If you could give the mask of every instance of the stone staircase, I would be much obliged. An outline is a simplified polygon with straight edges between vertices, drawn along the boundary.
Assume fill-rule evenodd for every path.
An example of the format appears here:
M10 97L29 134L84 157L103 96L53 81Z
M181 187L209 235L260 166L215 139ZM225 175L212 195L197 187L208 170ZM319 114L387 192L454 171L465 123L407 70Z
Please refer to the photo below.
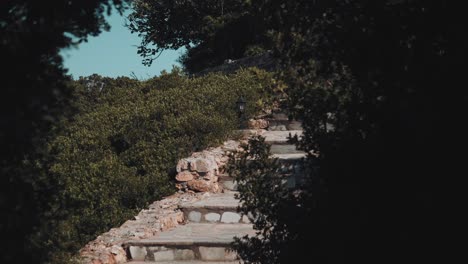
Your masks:
M301 137L302 133L302 130L298 130L272 131L268 130L261 133L261 136L265 137L265 142L271 145L271 151L273 158L277 158L281 168L281 172L285 177L290 188L293 188L302 183L303 180L302 175L302 160L306 157L306 153L296 149L295 145L288 142L288 137L296 135ZM219 181L223 188L232 191L237 191L237 183L234 178L226 174L221 174L219 177Z
M268 128L269 131L277 131L298 130L302 130L301 122L300 121L290 120L286 114L281 112L277 112L279 113L273 113L271 117L265 119L267 120L269 125Z
M237 260L237 254L230 249L230 244L235 236L249 235L253 235L254 231L247 217L240 215L237 211L239 201L234 198L234 192L224 192L226 193L212 194L201 200L193 202L182 203L179 205L184 215L186 221L186 225L181 225L173 229L163 232L152 238L129 241L125 242L125 247L129 256L133 261L130 263L138 263L144 261L158 263L196 263L205 261L211 263L215 262L224 263L229 263Z
M223 193L206 193L201 200L180 203L179 207L184 216L185 224L157 234L156 236L143 239L128 240L123 245L130 263L136 264L151 263L184 264L221 263L226 264L242 262L230 246L236 236L255 235L255 231L247 216L243 216L236 211L240 203L235 197L237 186L236 180L226 174L221 174L216 176L223 190ZM264 130L259 134L266 138L266 142L270 144L273 155L281 164L290 186L293 187L297 184L300 173L300 163L305 153L297 150L287 140L288 136L296 134L300 136L302 132L300 123L287 120L284 115L278 114L269 121L271 130Z

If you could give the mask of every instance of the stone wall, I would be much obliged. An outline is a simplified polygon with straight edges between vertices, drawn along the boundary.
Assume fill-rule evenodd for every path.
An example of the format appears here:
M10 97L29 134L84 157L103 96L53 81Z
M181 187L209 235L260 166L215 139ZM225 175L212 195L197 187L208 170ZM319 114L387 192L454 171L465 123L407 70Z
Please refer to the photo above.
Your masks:
M187 202L196 201L202 199L205 194L201 193L177 193L162 200L152 203L148 208L141 211L131 220L126 221L124 224L117 228L113 228L109 231L99 236L94 240L90 242L79 251L82 258L82 263L91 264L115 264L127 262L127 255L122 246L123 243L131 239L144 239L155 235L159 232L172 228L184 222L184 216L178 205L182 202Z
M200 152L193 153L190 157L182 159L178 162L176 169L177 171L176 180L177 182L176 187L182 191L207 192L217 193L222 191L222 189L218 183L218 178L220 174L224 173L225 166L229 158L231 152L239 150L240 143L238 141L230 140L225 142L222 146L205 150Z

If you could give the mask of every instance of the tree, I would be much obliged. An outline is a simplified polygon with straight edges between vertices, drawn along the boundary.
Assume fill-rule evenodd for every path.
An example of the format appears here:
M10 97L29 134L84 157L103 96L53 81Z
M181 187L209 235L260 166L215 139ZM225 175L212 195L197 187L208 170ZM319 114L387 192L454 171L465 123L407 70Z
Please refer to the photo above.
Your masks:
M295 216L283 225L270 230L284 236L276 236L279 240L246 239L236 247L248 263L291 263L305 256L319 263L380 262L424 262L449 257L443 249L445 241L439 237L443 225L439 218L448 217L436 204L444 197L439 190L454 187L450 174L463 166L462 157L454 155L458 148L466 147L465 128L447 129L447 124L459 124L467 110L467 89L455 89L461 76L458 72L466 59L466 39L458 32L464 32L464 22L458 6L444 1L277 1L262 10L271 14L278 14L279 25L276 29L276 52L282 59L284 68L282 75L288 84L289 107L293 115L303 120L304 135L298 146L307 151L313 150L320 153L317 160L311 157L307 167L319 166L318 172L308 174L311 183L302 189L295 203L281 215ZM278 200L274 192L267 199L261 189L254 189L253 197L261 193L264 200L258 206L267 207ZM277 221L278 213L259 209L269 217ZM272 259L268 258L272 251L263 249L277 250ZM278 204L277 208L289 208ZM284 8L277 9L278 4Z
M262 16L258 16L254 13L250 12L255 5L252 1L238 0L211 0L207 1L195 0L174 1L164 0L152 1L140 0L133 3L134 12L129 16L130 23L129 28L134 32L138 33L142 38L138 53L144 58L143 63L149 65L164 49L177 49L181 47L186 47L188 52L180 59L188 72L196 72L209 67L221 64L227 59L238 59L255 51L259 52L269 48L269 41Z
M7 0L0 3L0 53L2 73L2 94L0 101L0 142L1 146L0 205L4 216L0 225L0 232L8 243L1 258L3 262L19 262L30 263L42 258L44 252L34 252L32 243L26 242L28 236L39 223L37 206L32 182L38 173L24 165L23 161L29 157L42 154L46 135L63 114L72 113L66 108L68 95L67 84L70 80L63 68L59 50L83 41L90 35L95 36L109 27L104 18L104 13L110 13L113 5L119 12L123 11L125 0L79 1L65 1L59 0L44 2L23 0Z

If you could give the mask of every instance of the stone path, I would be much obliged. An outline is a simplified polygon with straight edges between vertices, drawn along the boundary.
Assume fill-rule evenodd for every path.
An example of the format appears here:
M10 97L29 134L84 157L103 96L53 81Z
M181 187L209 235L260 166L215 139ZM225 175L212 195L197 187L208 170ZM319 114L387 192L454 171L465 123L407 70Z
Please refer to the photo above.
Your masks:
M254 235L255 231L247 218L236 211L240 203L235 197L237 186L235 179L221 172L210 179L218 179L222 193L205 193L199 200L181 201L179 206L184 218L184 224L142 239L129 239L123 243L123 247L126 251L129 263L136 264L158 263L175 264L200 264L211 263L228 264L241 262L235 252L229 248L235 236ZM301 135L300 124L288 121L284 115L276 115L273 120L269 120L271 130L263 130L256 133L265 137L267 143L272 145L271 149L273 154L281 163L286 170L294 172L300 161L306 154L296 150L294 146L287 142L287 137L294 134ZM292 177L292 187L297 181Z
M253 229L247 218L237 213L239 201L234 198L237 188L237 182L223 171L230 152L239 150L239 141L228 140L220 146L193 153L190 157L181 159L177 165L176 169L178 173L176 177L179 192L154 202L132 219L127 221L122 225L100 235L80 250L81 262L85 264L148 263L189 263L194 264L207 262L212 263L238 263L237 256L228 248L234 237L252 233ZM282 171L290 187L296 186L302 181L298 176L302 175L300 163L305 154L296 150L294 146L287 142L288 136L301 135L302 131L299 122L287 120L286 116L281 114L275 114L273 119L268 120L262 119L248 121L252 129L242 131L245 136L262 135L271 146L272 154L280 161Z
M154 263L163 264L238 264L239 262L239 260L233 261L208 261L210 262L203 261L199 261L190 260L186 261L160 261L156 262L152 261L133 261L130 263L135 264L156 264Z

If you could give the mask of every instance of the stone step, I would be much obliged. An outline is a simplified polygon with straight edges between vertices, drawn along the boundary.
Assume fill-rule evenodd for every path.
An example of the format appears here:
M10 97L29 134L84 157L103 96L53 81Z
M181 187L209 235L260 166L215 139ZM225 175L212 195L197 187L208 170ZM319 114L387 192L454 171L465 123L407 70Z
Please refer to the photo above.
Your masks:
M128 258L134 261L154 261L158 262L165 261L233 261L238 259L237 254L231 250L230 246L236 236L241 237L245 235L254 235L255 232L251 224L210 224L190 223L186 225L182 225L170 230L159 233L155 237L124 242L124 247L128 254Z
M288 185L292 188L297 185L298 182L302 182L301 177L302 179L303 170L302 172L304 158L308 155L305 152L295 149L295 145L279 144L275 144L271 146L272 157L277 159L280 166L280 171L287 179ZM238 185L235 179L227 174L218 175L218 180L221 185L225 190L234 191L238 191Z
M239 190L238 189L238 185L236 181L233 177L228 176L218 177L218 182L220 183L224 190L235 191Z
M152 261L132 261L126 263L133 264L238 264L240 263L239 260L235 261L197 261L189 260L187 261L160 261L156 262Z
M290 121L290 122L287 126L288 130L301 130L303 129L302 125L302 121L301 121L293 120L295 121Z
M303 177L302 171L297 172L299 173L285 173L284 176L285 176L284 181L287 185L290 188L294 188L300 186L304 180ZM227 193L234 192L238 191L238 185L236 181L235 180L231 180L227 181L221 182L224 189L224 193ZM246 221L249 219L245 219Z
M272 119L277 120L289 120L289 118L287 114L281 111L277 112L272 113Z
M294 137L292 136L297 135L299 137L303 134L303 130L289 130L285 131L265 131L260 135L264 137L265 137L265 143L272 144L270 145L279 144L291 144L287 141L289 136Z
M273 123L288 125L296 124L300 126L301 126L302 122L298 120L294 120L289 118L288 114L282 111L278 111L280 112L275 112L268 118L265 119L268 120L271 126L272 122ZM298 128L288 128L288 130L293 130Z
M270 146L270 150L272 154L304 154L305 152L301 150L297 150L295 145L291 144L273 144Z
M236 211L239 205L239 200L234 197L236 193L220 193L218 194L212 194L208 197L195 202L186 203L182 203L178 206L182 211L186 220L193 223L217 223L226 224L249 223L249 219Z
M301 160L307 156L307 153L303 152L299 153L296 153L272 154L272 158L277 158L281 164L289 161L296 161Z
M296 130L301 130L302 128L302 122L294 120L283 119L277 120L279 119L267 119L268 123L268 127L267 130L272 131L277 131Z

